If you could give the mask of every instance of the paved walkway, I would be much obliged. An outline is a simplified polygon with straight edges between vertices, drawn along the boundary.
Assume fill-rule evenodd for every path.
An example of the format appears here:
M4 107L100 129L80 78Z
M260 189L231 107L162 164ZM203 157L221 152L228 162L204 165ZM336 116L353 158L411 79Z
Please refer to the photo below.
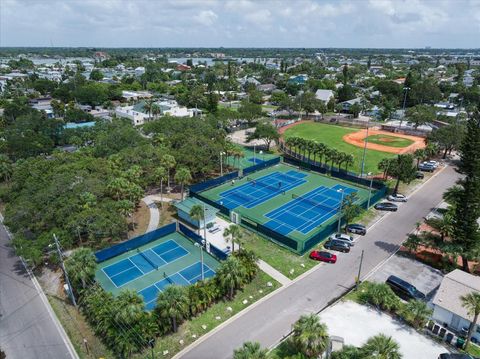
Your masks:
M159 195L148 195L141 200L146 204L149 209L150 213L150 217L149 224L145 232L149 232L154 230L158 228L159 223L160 219L160 212L155 202L160 202L161 198L164 202L170 202L173 200L164 196L162 199Z
M269 275L277 281L284 286L292 282L293 281L274 268L267 263L262 260L258 260L258 265L261 270Z

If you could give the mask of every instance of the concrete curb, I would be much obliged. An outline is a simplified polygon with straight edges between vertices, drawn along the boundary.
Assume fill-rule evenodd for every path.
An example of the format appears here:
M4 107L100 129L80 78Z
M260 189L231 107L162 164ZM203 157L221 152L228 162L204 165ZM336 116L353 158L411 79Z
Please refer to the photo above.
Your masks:
M41 300L45 306L50 317L54 323L58 331L61 338L69 352L70 356L75 359L80 359L73 345L55 313L52 308L44 292L37 279L33 273L28 267L23 258L19 256L21 262L33 283L39 296ZM12 235L6 226L4 226L6 230L8 236L11 241ZM0 212L0 222L3 226L4 217Z

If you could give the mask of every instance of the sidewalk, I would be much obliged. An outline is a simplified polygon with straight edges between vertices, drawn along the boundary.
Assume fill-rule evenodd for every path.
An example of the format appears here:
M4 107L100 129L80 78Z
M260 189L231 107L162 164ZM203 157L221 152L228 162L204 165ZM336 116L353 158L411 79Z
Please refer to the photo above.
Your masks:
M284 286L292 282L289 278L284 275L268 264L262 260L259 259L258 262L259 268L277 281Z

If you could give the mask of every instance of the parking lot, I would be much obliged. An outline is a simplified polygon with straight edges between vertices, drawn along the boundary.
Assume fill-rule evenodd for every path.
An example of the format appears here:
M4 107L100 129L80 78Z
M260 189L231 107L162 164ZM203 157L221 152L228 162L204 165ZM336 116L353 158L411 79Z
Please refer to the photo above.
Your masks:
M371 337L382 333L391 337L398 342L403 359L434 359L438 358L439 354L449 352L446 348L425 336L422 335L410 327L394 319L388 315L372 308L349 301L337 303L320 314L320 320L327 325L329 335L343 337L345 345L361 346Z
M443 278L443 274L438 270L411 258L405 256L397 253L367 279L368 280L378 282L385 282L389 275L394 275L414 285L417 289L426 294L429 301L431 301Z

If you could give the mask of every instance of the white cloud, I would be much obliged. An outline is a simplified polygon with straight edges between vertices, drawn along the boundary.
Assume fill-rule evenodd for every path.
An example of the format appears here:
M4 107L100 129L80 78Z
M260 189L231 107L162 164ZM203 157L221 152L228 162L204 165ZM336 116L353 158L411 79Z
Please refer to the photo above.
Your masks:
M210 26L214 24L218 17L216 13L211 10L202 10L195 18L195 20L199 23L206 26Z
M421 47L428 45L435 47L480 47L480 0L472 0L303 0L100 0L0 0L0 46L49 46L51 41L56 46L152 46L156 47L173 46L238 46L339 47Z

